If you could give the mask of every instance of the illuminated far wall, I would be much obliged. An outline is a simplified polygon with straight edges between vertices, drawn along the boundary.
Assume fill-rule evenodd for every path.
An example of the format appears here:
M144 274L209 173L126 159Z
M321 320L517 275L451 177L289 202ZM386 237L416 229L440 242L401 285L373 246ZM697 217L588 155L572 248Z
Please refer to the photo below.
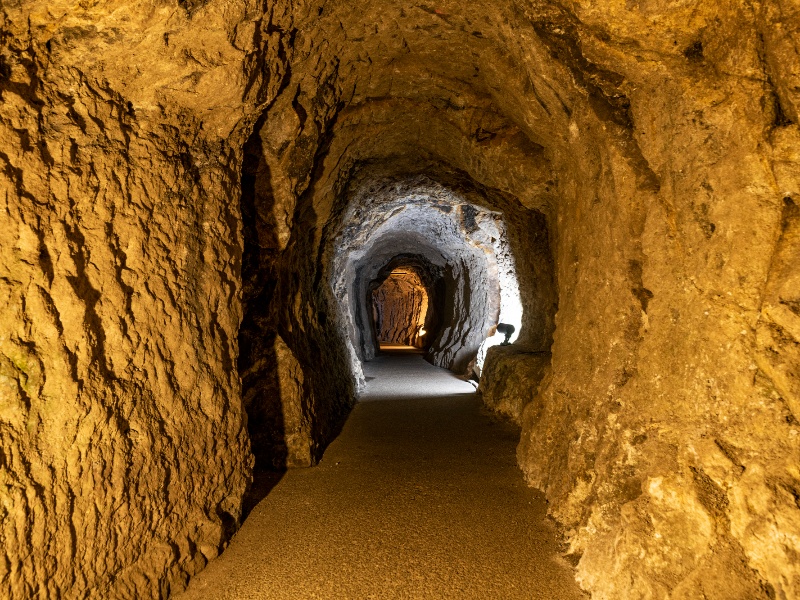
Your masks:
M378 343L398 344L422 348L425 344L425 339L429 332L424 329L429 307L429 294L421 278L412 267L401 267L392 271L388 277L372 292L373 316Z

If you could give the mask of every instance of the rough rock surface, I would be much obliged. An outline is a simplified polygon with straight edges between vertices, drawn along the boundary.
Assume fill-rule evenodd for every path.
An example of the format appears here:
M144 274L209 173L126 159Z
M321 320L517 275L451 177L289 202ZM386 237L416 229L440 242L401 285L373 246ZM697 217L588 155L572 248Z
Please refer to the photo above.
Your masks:
M513 345L491 347L487 353L479 386L483 401L489 408L514 420L517 424L521 424L523 411L528 404L536 397L540 384L549 373L551 360L551 355L546 352L526 352Z
M242 401L248 417L247 422L256 469L280 470L286 467L307 467L314 463L318 453L316 440L313 435L311 410L314 404L313 392L306 383L304 372L295 355L279 335L262 339L261 343L270 347L259 348L257 361L241 373L243 392Z
M426 331L424 328L427 317L429 301L429 294L419 275L412 269L407 268L403 270L395 270L372 292L373 316L378 342L383 342L420 347L424 344Z
M428 192L434 184L503 219L518 281L523 325L516 345L530 352L552 351L551 372L525 410L518 459L530 484L543 490L576 559L579 581L596 599L800 598L800 455L798 230L800 194L800 6L787 0L754 3L650 0L641 2L514 0L483 2L180 0L9 0L0 5L0 312L0 592L9 598L51 597L159 598L174 592L221 550L239 520L255 452L269 463L276 436L253 430L257 415L294 419L313 461L336 432L355 398L353 335L333 289L337 235L372 185L378 196L388 180ZM309 405L285 407L274 389ZM280 336L284 362L273 359Z

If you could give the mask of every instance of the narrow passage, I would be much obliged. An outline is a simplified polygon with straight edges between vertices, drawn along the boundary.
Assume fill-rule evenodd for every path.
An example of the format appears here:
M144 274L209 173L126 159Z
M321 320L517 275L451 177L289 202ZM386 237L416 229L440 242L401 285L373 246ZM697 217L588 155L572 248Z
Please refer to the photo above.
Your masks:
M584 598L574 581L571 567L558 555L554 529L545 519L546 507L541 495L526 486L514 459L518 433L514 426L493 417L484 410L471 385L425 362L417 353L393 351L364 365L369 387L336 440L328 448L320 465L314 468L290 471L252 512L226 551L195 578L180 599L423 599L527 599L568 600Z

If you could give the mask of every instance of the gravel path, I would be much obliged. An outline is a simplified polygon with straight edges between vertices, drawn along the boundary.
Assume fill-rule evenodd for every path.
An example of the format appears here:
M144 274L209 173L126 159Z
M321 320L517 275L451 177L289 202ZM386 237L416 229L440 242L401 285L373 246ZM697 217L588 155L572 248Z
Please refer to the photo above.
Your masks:
M379 357L366 365L368 391L353 411L340 436L329 446L321 463L315 468L289 471L253 512L222 555L195 578L180 600L205 599L517 599L568 600L584 598L573 578L573 570L558 554L554 529L545 519L546 505L540 494L528 488L514 461L518 429L487 414L476 396L472 385L424 362L419 355L407 353Z

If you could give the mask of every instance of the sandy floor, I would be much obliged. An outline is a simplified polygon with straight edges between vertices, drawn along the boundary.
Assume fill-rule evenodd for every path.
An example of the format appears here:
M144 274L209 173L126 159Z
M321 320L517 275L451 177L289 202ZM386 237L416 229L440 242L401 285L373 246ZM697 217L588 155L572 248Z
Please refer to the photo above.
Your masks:
M268 496L255 508L226 551L193 580L181 599L419 599L528 599L567 600L584 598L574 581L571 567L558 555L554 531L545 520L545 504L540 495L526 487L514 457L518 433L514 426L488 416L476 398L473 387L411 353L396 353L367 363L368 392L352 413L340 436L330 445L319 467L288 472Z

